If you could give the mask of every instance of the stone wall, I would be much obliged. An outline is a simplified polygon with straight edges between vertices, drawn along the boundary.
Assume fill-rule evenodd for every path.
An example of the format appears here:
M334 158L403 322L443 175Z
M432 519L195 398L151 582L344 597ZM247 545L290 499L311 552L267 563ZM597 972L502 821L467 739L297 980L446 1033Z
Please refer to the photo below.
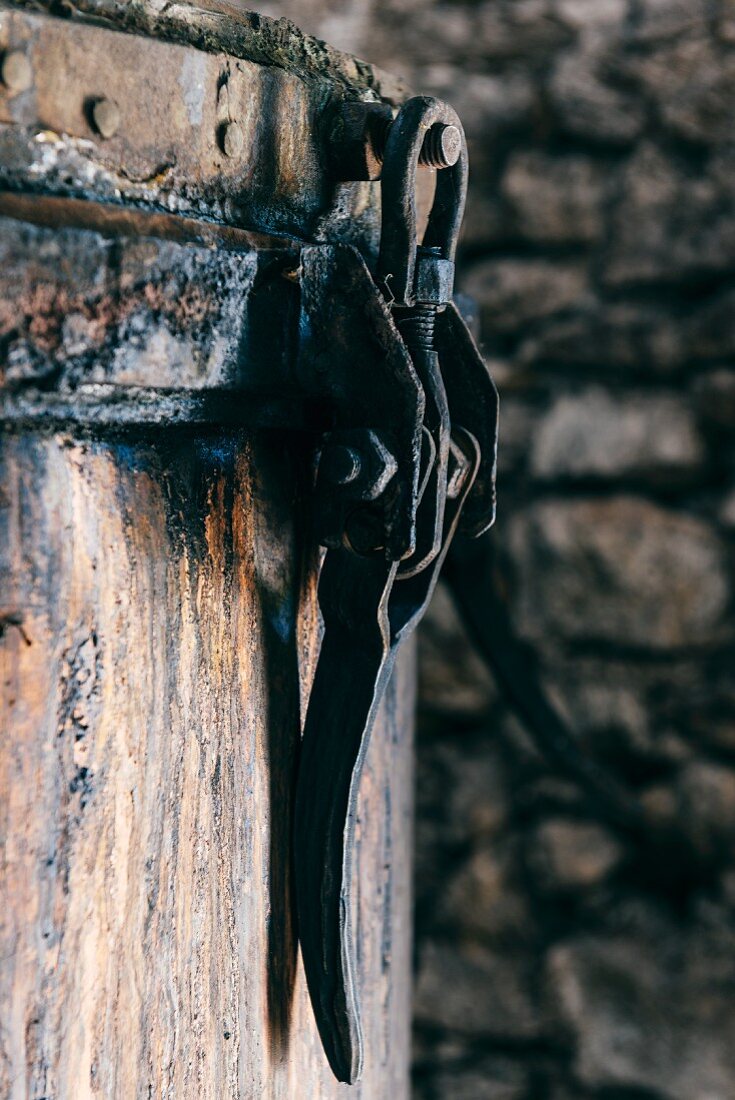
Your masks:
M423 631L417 839L416 1096L432 1100L727 1100L735 1095L735 656L732 604L735 509L735 7L730 0L333 0L263 6L407 76L414 87L449 98L463 117L471 142L472 177L460 285L480 302L484 345L500 386L502 408L497 539L517 627L534 648L538 669L584 748L641 796L650 821L646 842L634 843L602 823L572 784L553 773L507 708L468 645L443 592Z

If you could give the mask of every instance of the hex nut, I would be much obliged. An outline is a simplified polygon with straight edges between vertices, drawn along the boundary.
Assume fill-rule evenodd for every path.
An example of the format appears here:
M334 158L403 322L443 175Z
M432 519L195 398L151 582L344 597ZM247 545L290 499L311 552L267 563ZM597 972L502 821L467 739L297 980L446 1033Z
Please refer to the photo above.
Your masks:
M0 76L4 84L10 91L19 93L28 90L33 82L33 73L31 63L22 51L9 51L3 56L0 68Z
M334 165L339 179L345 181L365 180L371 182L380 178L382 166L382 154L387 133L393 118L392 111L387 104L357 101L343 101L333 121L330 141Z
M97 132L105 139L111 138L118 130L120 123L120 112L118 106L111 100L103 98L97 101L92 108L92 121Z

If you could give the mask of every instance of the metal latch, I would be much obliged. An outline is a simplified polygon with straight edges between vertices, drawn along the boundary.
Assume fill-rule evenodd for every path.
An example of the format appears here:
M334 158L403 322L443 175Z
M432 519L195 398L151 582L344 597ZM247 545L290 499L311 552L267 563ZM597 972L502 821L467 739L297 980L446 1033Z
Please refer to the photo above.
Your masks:
M460 122L452 108L434 99L419 96L406 102L390 128L383 156L381 248L374 280L389 320L383 331L391 338L375 349L376 365L365 382L370 392L372 428L343 429L325 438L317 471L315 508L319 541L328 548L319 583L319 602L324 622L324 635L306 716L297 783L294 828L295 877L299 933L308 985L319 1030L330 1065L340 1081L353 1082L360 1076L363 1054L352 925L351 873L356 803L369 735L399 648L424 614L455 531L478 534L493 523L498 399L491 377L451 299L455 253L467 186L467 150ZM438 171L434 201L422 243L417 242L415 193L416 173L426 134L438 125L452 128L460 138L455 163ZM378 379L390 350L400 368L400 384L414 395L410 444L397 453ZM344 289L334 288L336 297L314 304L317 309L378 309L370 294L357 306ZM356 334L345 317L344 338L351 343ZM311 281L307 274L303 286L308 311ZM394 432L409 427L406 420L392 426Z
M493 573L493 549L485 533L494 521L498 398L491 376L452 298L455 252L467 187L467 151L461 124L452 108L430 97L409 99L388 129L379 119L382 204L381 242L372 291L357 303L337 262L331 283L306 271L301 293L312 320L336 310L337 352L349 359L360 336L356 316L379 313L383 340L368 376L356 382L367 387L360 424L328 434L320 451L315 498L318 539L328 548L318 585L324 637L307 710L297 782L294 825L295 881L300 943L312 1004L327 1058L339 1081L354 1082L361 1076L363 1053L352 922L351 874L357 797L369 736L400 646L424 615L445 559L450 589L474 639L510 700L550 758L594 796L600 814L629 832L638 832L642 818L637 803L582 754L530 669L522 646L515 637ZM456 158L448 154L438 171L434 200L422 242L418 243L415 192L417 166L447 131L457 136ZM333 375L334 383L355 385L355 367ZM310 286L322 286L319 301L312 300ZM400 393L402 413L390 419ZM363 155L365 173L375 169Z

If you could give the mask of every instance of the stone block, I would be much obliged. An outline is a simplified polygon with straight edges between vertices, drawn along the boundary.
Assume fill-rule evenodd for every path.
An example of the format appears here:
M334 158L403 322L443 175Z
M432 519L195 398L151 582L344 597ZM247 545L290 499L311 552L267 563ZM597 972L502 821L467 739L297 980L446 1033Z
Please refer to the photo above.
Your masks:
M680 321L665 310L631 301L617 302L593 300L588 308L565 317L549 319L537 332L524 337L517 356L522 364L549 363L580 368L599 379L602 371L619 370L634 371L636 376L668 374L680 369L686 360L685 342Z
M581 156L551 156L538 151L523 151L510 156L501 183L502 192L508 204L518 234L521 238L541 244L559 244L591 243L600 239L604 231L603 207L606 173L592 158Z
M517 259L488 259L468 267L461 282L461 288L480 302L484 334L487 339L494 333L514 333L530 322L536 321L572 307L584 304L588 289L586 267L580 263Z
M683 280L700 279L732 270L735 251L735 203L732 196L713 176L687 170L655 145L647 143L639 146L622 171L618 186L618 197L612 215L611 245L604 268L605 281L614 286L636 283L660 282L664 285Z
M478 1037L484 1036L508 1040L531 1039L542 1033L542 1022L534 993L529 959L518 952L492 951L477 944L458 945L439 941L430 941L425 944L419 963L414 1004L415 1017L419 1023L426 1021L449 1030Z
M735 1075L735 1015L731 1010L735 986L732 936L706 944L707 936L702 928L662 938L655 926L645 936L581 937L554 948L549 954L549 997L572 1036L575 1052L575 1073L583 1086L612 1093L629 1089L668 1100L713 1100L729 1096Z
M614 86L605 79L603 59L596 51L571 51L553 58L548 90L555 123L565 132L594 144L629 145L642 131L645 119L644 106L639 97L626 90Z
M443 926L457 928L461 935L474 935L503 944L527 943L538 934L537 924L530 910L527 897L523 890L517 853L512 845L502 840L491 845L486 843L475 850L451 879L442 900L441 921Z
M577 642L663 650L714 644L731 636L728 607L732 587L727 553L715 530L700 519L628 495L608 499L546 500L515 516L511 526L509 544L516 570L516 612L524 634L547 642L554 637Z
M531 831L527 839L527 852L526 859L531 876L537 887L544 891L561 892L584 890L601 884L618 865L623 854L622 846L608 830L597 824L559 818L547 820Z
M595 387L577 394L560 396L541 421L533 437L530 464L532 473L542 479L565 478L630 479L668 485L690 481L703 469L705 455L704 448L690 403L665 393L654 395L640 394L614 398L601 388Z

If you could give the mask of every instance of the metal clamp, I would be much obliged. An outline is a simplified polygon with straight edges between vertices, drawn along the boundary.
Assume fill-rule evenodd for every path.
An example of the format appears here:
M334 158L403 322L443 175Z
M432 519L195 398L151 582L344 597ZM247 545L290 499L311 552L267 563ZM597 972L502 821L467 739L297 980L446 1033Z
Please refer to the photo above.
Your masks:
M488 414L488 423L478 422L478 437L461 417L478 420L470 408L463 372L466 354L456 363L442 363L435 347L435 321L443 313L455 319L451 299L455 254L467 186L467 150L461 126L454 110L436 100L421 96L406 103L392 124L385 145L382 176L382 242L375 279L394 322L393 332L406 351L422 401L422 441L414 497L415 542L412 553L399 562L395 555L359 557L352 538L320 540L329 547L320 576L319 597L325 631L307 712L297 784L294 838L296 895L302 955L316 1020L329 1062L339 1080L353 1082L360 1074L363 1056L351 915L351 871L354 822L361 773L370 735L399 647L424 614L479 469L489 470L482 454L483 442L490 451L489 469L494 473L497 396L483 365L485 392L478 408ZM415 178L427 135L438 125L452 128L460 136L457 161L439 172L433 205L423 244L417 244ZM338 484L342 502L370 491L373 509L401 483L401 461L390 479L367 479L364 487L350 444L351 437L341 434L332 442L343 449L327 460L327 471L336 464L329 491ZM330 513L334 535L344 515L340 507ZM470 362L470 387L482 382L475 368L479 360ZM446 366L449 390L441 377Z
M456 112L448 105L434 98L419 96L411 99L403 106L391 127L386 144L382 176L381 239L376 278L391 306L410 307L421 301L438 306L444 305L451 299L455 253L464 212L468 178L468 156L464 132ZM424 251L420 260L417 236L416 175L425 136L437 123L456 128L460 136L460 152L455 164L438 172L434 200L421 247Z

